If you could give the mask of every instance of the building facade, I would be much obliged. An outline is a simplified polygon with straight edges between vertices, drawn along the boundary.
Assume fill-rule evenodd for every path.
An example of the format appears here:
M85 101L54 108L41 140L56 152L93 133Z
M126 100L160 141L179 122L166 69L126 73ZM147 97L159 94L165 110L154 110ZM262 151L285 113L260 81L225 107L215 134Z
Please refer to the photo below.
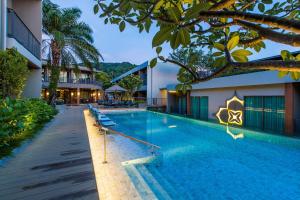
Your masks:
M168 85L168 101L167 112L185 115L202 120L218 121L217 114L220 108L226 106L226 101L235 96L242 100L244 104L242 111L243 114L242 119L244 127L257 130L261 130L269 132L280 132L289 135L294 135L300 133L300 82L294 80L289 77L279 78L277 71L264 71L216 78L205 82L194 84L192 90L185 95L178 94L174 89L176 86Z
M177 84L178 82L177 78L177 74L179 70L179 66L169 63L158 63L153 69L149 65L147 61L129 71L116 78L111 81L114 83L116 83L127 76L134 74L135 75L139 75L143 81L143 85L135 92L135 98L142 99L146 100L148 105L159 105L161 106L166 105L167 93L166 86L170 84Z
M30 71L22 96L26 98L40 98L40 94L42 86L42 69L41 52L42 30L42 0L1 0L1 11L0 18L1 16L0 24L1 28L0 43L1 49L4 50L8 48L16 48L28 61L28 67Z
M101 83L95 80L95 73L98 71L94 71L89 68L80 66L78 69L72 67L66 68L61 70L58 84L57 93L57 100L61 103L69 104L90 103L96 102L98 100L102 99L103 94L102 85ZM48 90L51 72L51 70L47 68L47 66L43 64L42 73L42 87L43 85L42 94L43 99L47 99L49 94Z

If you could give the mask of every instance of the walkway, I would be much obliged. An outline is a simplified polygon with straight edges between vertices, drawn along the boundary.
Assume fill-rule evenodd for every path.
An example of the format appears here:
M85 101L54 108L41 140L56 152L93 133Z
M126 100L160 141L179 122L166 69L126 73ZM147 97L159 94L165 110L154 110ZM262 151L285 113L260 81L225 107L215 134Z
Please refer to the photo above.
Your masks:
M19 153L0 168L0 200L7 200L16 199L29 200L49 200L86 199L91 200L98 199L98 195L89 144L82 107L64 107L52 122L28 145Z

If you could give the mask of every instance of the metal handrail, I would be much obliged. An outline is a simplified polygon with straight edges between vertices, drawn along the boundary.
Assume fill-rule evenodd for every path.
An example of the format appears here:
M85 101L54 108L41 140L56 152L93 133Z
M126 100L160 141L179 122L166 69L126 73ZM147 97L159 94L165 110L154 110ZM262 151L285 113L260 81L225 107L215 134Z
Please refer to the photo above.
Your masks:
M129 139L140 143L146 145L157 149L161 149L161 147L151 143L135 138L125 134L121 132L116 131L112 129L108 129L110 133L111 132L115 134L117 134L124 137Z

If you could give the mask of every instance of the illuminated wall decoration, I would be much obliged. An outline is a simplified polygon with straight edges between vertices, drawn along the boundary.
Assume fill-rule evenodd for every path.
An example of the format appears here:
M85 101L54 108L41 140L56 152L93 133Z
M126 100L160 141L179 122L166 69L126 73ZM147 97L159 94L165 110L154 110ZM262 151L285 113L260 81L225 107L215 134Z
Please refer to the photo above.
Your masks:
M235 95L235 96L230 99L226 101L226 108L222 107L219 110L216 115L219 121L219 123L226 125L239 125L239 126L243 125L243 113L244 101L240 99Z

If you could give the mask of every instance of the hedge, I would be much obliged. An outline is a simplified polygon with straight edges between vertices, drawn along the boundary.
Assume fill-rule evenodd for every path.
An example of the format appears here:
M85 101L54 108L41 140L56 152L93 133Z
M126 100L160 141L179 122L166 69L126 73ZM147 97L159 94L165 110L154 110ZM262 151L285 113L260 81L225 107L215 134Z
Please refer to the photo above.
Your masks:
M45 123L49 121L54 117L57 112L54 108L50 106L45 102L39 99L20 100L14 100L8 98L0 100L0 158L9 155L13 149L21 145L24 140L31 138L43 127Z

